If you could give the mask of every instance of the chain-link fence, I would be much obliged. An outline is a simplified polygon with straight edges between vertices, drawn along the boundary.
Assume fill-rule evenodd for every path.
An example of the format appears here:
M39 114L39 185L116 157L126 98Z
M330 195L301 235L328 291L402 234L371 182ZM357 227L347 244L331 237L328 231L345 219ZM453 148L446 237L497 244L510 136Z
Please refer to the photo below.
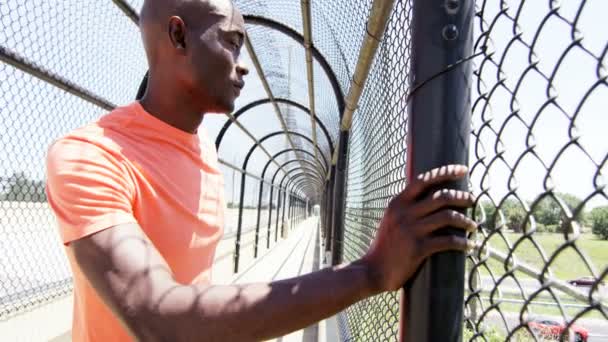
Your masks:
M409 89L410 47L411 35L410 24L412 7L410 1L396 1L385 34L377 52L375 61L370 73L364 93L354 117L349 144L347 190L344 226L344 256L346 261L354 261L365 253L375 234L376 229L390 200L404 188L406 183L406 159L407 109L405 104ZM345 311L345 315L339 322L343 340L356 341L393 341L397 339L399 324L399 293L386 293L354 305Z
M464 340L481 341L510 340L516 341L561 339L569 336L575 341L608 340L607 300L608 246L605 215L608 211L605 180L608 145L603 137L608 122L605 109L607 91L606 70L608 34L601 29L606 5L600 1L476 1L474 23L474 48L469 59L473 64L470 160L470 185L478 199L472 215L481 227L475 238L479 246L467 259ZM410 27L413 2L397 0L352 127L350 143L345 225L344 252L347 260L355 260L366 251L389 199L405 187L406 155L408 77L411 48ZM343 339L357 341L393 341L398 339L399 297L395 292L364 301L346 310L341 320ZM417 83L438 81L432 78Z
M481 227L475 237L479 247L467 257L463 317L465 341L558 339L561 332L590 341L608 339L606 285L608 278L608 202L604 182L608 153L603 131L608 125L606 117L608 33L601 28L608 6L603 0L540 1L524 0L479 0L475 2L471 55L455 64L472 64L470 151L470 186L479 198L471 214ZM147 67L135 21L141 1L104 1L82 4L65 0L50 3L12 0L0 2L0 146L4 152L0 159L0 319L71 293L71 277L44 194L44 153L52 140L94 119L116 105L132 101ZM334 193L328 173L334 164L345 103L375 2L371 0L343 1L239 0L234 3L244 12L250 45L246 49L260 81L255 85L260 91L239 108L280 119L263 127L249 114L236 118L205 118L205 124L220 127L232 119L242 126L230 129L219 155L223 162L228 206L226 234L236 238L235 254L266 250L285 234L284 227L294 226L311 211L312 204L320 204L324 229L331 225ZM412 20L415 0L396 0L350 128L345 208L342 248L344 261L353 261L365 253L389 200L405 187L408 150L408 114L411 91ZM342 339L356 341L395 341L399 331L399 294L389 293L357 303L339 315ZM247 152L240 141L251 138L256 143L274 133L253 155L241 190L241 165ZM467 1L435 1L450 10ZM307 49L312 50L312 79L307 76ZM437 77L416 81L417 85L439 82ZM236 150L235 159L227 163L227 149ZM275 154L267 173L262 166ZM311 44L306 44L306 29L310 29ZM256 231L258 241L246 234ZM437 74L449 73L453 65ZM306 22L306 5L311 14Z
M608 259L604 251L608 250L603 219L608 204L603 177L607 172L608 145L603 137L607 124L605 107L608 90L606 79L608 35L601 27L606 3L599 1L538 2L520 1L507 4L481 0L475 22L475 52L481 54L475 61L473 88L473 143L471 147L471 181L479 198L473 216L482 225L477 238L481 247L469 257L467 309L467 322L475 336L487 336L492 329L516 340L536 335L541 338L570 334L575 341L586 340L587 335L601 339L608 339L607 287Z
M46 202L44 191L44 159L47 147L57 137L96 118L117 103L122 103L133 98L145 69L143 53L136 29L111 2L99 2L83 4L68 1L48 2L16 1L0 1L0 151L0 278L0 320L68 295L71 291L71 275L55 226L55 220Z

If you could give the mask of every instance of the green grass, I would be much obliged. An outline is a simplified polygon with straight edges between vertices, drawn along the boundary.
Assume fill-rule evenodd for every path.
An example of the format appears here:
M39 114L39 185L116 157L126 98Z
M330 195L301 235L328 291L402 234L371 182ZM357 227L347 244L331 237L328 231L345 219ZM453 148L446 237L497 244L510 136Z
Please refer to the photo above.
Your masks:
M493 329L487 329L483 334L483 339L482 337L478 337L474 340L472 341L484 341L484 340L488 342L504 342L505 338L506 337L502 335ZM468 329L463 329L463 341L466 342L471 341L471 339L474 335L473 331L472 331Z
M568 247L558 253L550 267L554 276L561 280L568 280L591 275L591 271L574 248ZM602 240L591 234L583 234L574 243L587 259L591 267L595 269L598 275L608 267L608 241ZM538 250L529 239L525 239L515 247L515 255L518 261L533 267L541 271L545 264ZM542 249L548 261L565 241L563 234L549 233L535 233L532 238ZM532 305L528 306L530 313L537 315L562 316L558 306ZM490 246L506 254L509 248L499 234L494 234L489 242ZM502 262L490 258L486 263L496 278L504 274L504 266ZM518 312L522 310L523 304L505 302L499 305L503 312ZM520 233L503 233L512 246L524 235ZM553 302L553 299L543 292L534 300L540 302ZM569 317L573 317L583 309L568 307L564 309ZM601 313L594 311L585 314L583 318L605 318ZM521 295L510 293L502 293L504 299L515 299L522 300ZM567 296L559 299L564 303L588 304L584 302L574 301ZM519 280L533 279L519 271L515 273ZM490 275L484 267L480 269L480 276L485 277ZM484 294L484 304L489 305L485 299L490 294ZM608 278L603 280L608 282Z
M563 280L568 280L591 275L591 272L581 257L572 246L560 251L551 265L551 270L556 277ZM583 234L577 240L575 244L598 274L605 270L608 266L608 241L600 239L594 235L590 234ZM545 264L541 255L538 250L529 239L525 239L515 248L515 255L520 262L527 264L541 270ZM562 234L550 233L534 233L533 240L540 245L548 260L559 247L564 244L564 238ZM489 245L504 253L508 252L508 248L504 241L499 234L494 234L489 241ZM500 274L504 273L504 268L501 262L493 261L487 263L494 274ZM504 235L513 246L523 235L519 233L504 233Z
M351 310L356 310L350 323L353 335L356 341L379 340L392 337L398 323L398 300L395 294L386 294L354 306ZM560 253L553 263L551 269L556 277L562 280L568 280L591 274L580 257L573 248L568 248ZM599 274L608 266L608 241L602 240L591 234L584 234L576 241L576 245L582 251ZM534 246L530 241L523 241L517 248L515 253L519 261L541 270L544 265L542 258ZM535 233L534 239L544 251L548 259L564 241L563 235L552 233ZM532 304L527 308L531 314L545 316L562 316L558 308ZM473 342L483 341L492 342L504 341L506 335L490 328L484 332L484 338L476 338ZM503 302L500 306L501 312L519 313L522 309L523 304ZM504 273L504 266L498 261L491 259L486 263L497 278ZM508 248L499 235L495 234L490 241L490 246L506 253ZM519 330L511 340L525 342L534 340L526 330ZM523 235L518 233L504 233L512 245ZM583 318L595 318L604 319L603 315L595 310L584 315ZM567 307L566 314L571 318L583 309ZM470 341L473 333L463 328L464 341ZM523 299L515 294L503 293L503 299ZM552 299L543 294L535 300L541 302L552 302ZM587 304L567 298L562 298L562 303L568 303ZM517 272L518 279L531 279L526 275ZM484 293L484 307L489 304ZM481 276L488 276L482 267Z

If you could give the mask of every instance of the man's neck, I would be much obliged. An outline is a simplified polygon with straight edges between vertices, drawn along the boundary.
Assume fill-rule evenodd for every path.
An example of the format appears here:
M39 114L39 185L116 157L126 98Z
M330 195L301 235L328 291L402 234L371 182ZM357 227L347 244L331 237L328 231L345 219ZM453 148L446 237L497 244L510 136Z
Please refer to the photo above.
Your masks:
M188 133L195 134L203 119L203 114L192 103L191 99L184 96L184 93L179 94L173 91L174 87L167 87L164 89L154 85L151 79L149 78L148 87L140 102L144 110L155 117L172 126Z

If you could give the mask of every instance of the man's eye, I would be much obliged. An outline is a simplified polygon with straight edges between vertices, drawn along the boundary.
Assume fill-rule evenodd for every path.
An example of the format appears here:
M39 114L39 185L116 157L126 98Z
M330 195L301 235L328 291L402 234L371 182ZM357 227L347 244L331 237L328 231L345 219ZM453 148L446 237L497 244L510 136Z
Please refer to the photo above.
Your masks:
M228 44L230 47L230 49L234 50L238 50L240 46L239 46L238 42L232 40L228 40Z

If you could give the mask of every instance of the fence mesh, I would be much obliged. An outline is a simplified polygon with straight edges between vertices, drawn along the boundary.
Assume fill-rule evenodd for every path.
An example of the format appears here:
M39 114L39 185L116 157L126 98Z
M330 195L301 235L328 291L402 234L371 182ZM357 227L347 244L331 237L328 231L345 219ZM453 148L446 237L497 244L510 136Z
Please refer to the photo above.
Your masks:
M476 5L470 165L471 187L479 198L471 214L481 227L475 238L479 248L468 256L465 303L465 341L555 339L569 325L573 339L587 331L591 339L608 338L607 319L608 241L608 201L604 178L607 170L608 146L605 142L607 85L608 31L601 29L607 6L603 0L540 1L506 0L477 0ZM0 3L0 149L7 152L0 156L0 319L71 293L71 277L44 194L44 153L52 140L94 119L114 105L131 102L147 66L136 25L111 1L82 4L68 1L42 2L10 0ZM405 187L408 88L412 0L397 0L354 118L349 144L343 258L350 262L365 253L388 201ZM347 94L373 1L311 1L312 44L328 60L342 92ZM304 47L271 27L247 23L248 34L274 96L309 106ZM356 341L394 341L397 337L399 300L395 292L365 300L345 310L339 321L343 339ZM284 207L284 198L265 184L260 222L260 252L275 244L277 218L302 216L303 202ZM245 15L265 16L303 33L301 2L284 0L270 1L236 0ZM316 113L327 128L334 148L337 144L340 113L328 75L313 61ZM283 103L279 107L291 129L310 135L312 129L308 115ZM258 180L249 178L246 191L247 207L257 206ZM316 138L330 161L329 143L317 126ZM226 197L238 199L239 172ZM229 213L227 234L236 231L236 211ZM248 208L246 230L251 229L258 212ZM310 142L295 138L297 147L312 151ZM57 87L57 80L68 80L71 94ZM138 10L142 0L127 2ZM281 156L281 164L293 154Z
M608 34L600 29L605 5L600 1L569 1L562 4L552 1L486 1L476 1L472 124L470 154L470 184L478 199L472 215L481 227L475 238L479 247L467 259L465 307L465 340L478 341L510 340L519 341L571 338L575 341L608 339L606 283L608 267L605 215L607 202L604 179L607 168L608 146L602 137L607 124L605 111ZM355 260L365 252L389 199L404 188L407 123L405 102L410 43L408 23L411 17L410 1L397 1L351 130L345 224L344 252L346 260ZM395 341L398 333L398 298L396 294L387 294L358 303L346 310L340 322L343 339L357 341Z
M107 105L124 102L133 98L146 68L137 29L111 1L82 4L66 1L58 1L53 3L9 0L0 2L0 144L0 223L0 320L64 296L71 292L71 274L55 228L55 220L46 202L44 191L44 160L46 149L54 139L96 118L107 110L89 101L71 95L48 81L66 80L83 92L96 94L96 98ZM134 43L123 44L126 40Z
M584 326L591 334L607 336L608 331L598 331L598 326L605 326L608 316L605 283L608 263L604 252L608 246L605 241L601 241L597 215L604 215L607 199L602 178L606 173L607 148L601 127L606 127L605 101L608 88L606 82L606 54L608 35L601 28L602 1L537 2L527 1L504 3L480 0L477 4L475 52L480 54L474 64L473 142L471 146L471 181L479 199L472 216L482 225L477 239L482 247L469 257L467 320L475 336L486 337L496 331L516 340L532 337L550 338L561 333L556 324L569 327L574 340L582 340L585 334L572 325ZM569 330L563 329L565 338Z
M397 1L366 84L366 88L354 118L349 145L346 207L345 211L344 260L353 261L362 256L367 250L380 220L389 201L405 187L406 157L407 111L405 102L408 92L408 81L410 41L410 30L409 25L412 7L410 1ZM399 317L399 298L397 293L388 293L355 304L345 311L345 316L340 325L343 340L356 341L395 341L397 336Z

